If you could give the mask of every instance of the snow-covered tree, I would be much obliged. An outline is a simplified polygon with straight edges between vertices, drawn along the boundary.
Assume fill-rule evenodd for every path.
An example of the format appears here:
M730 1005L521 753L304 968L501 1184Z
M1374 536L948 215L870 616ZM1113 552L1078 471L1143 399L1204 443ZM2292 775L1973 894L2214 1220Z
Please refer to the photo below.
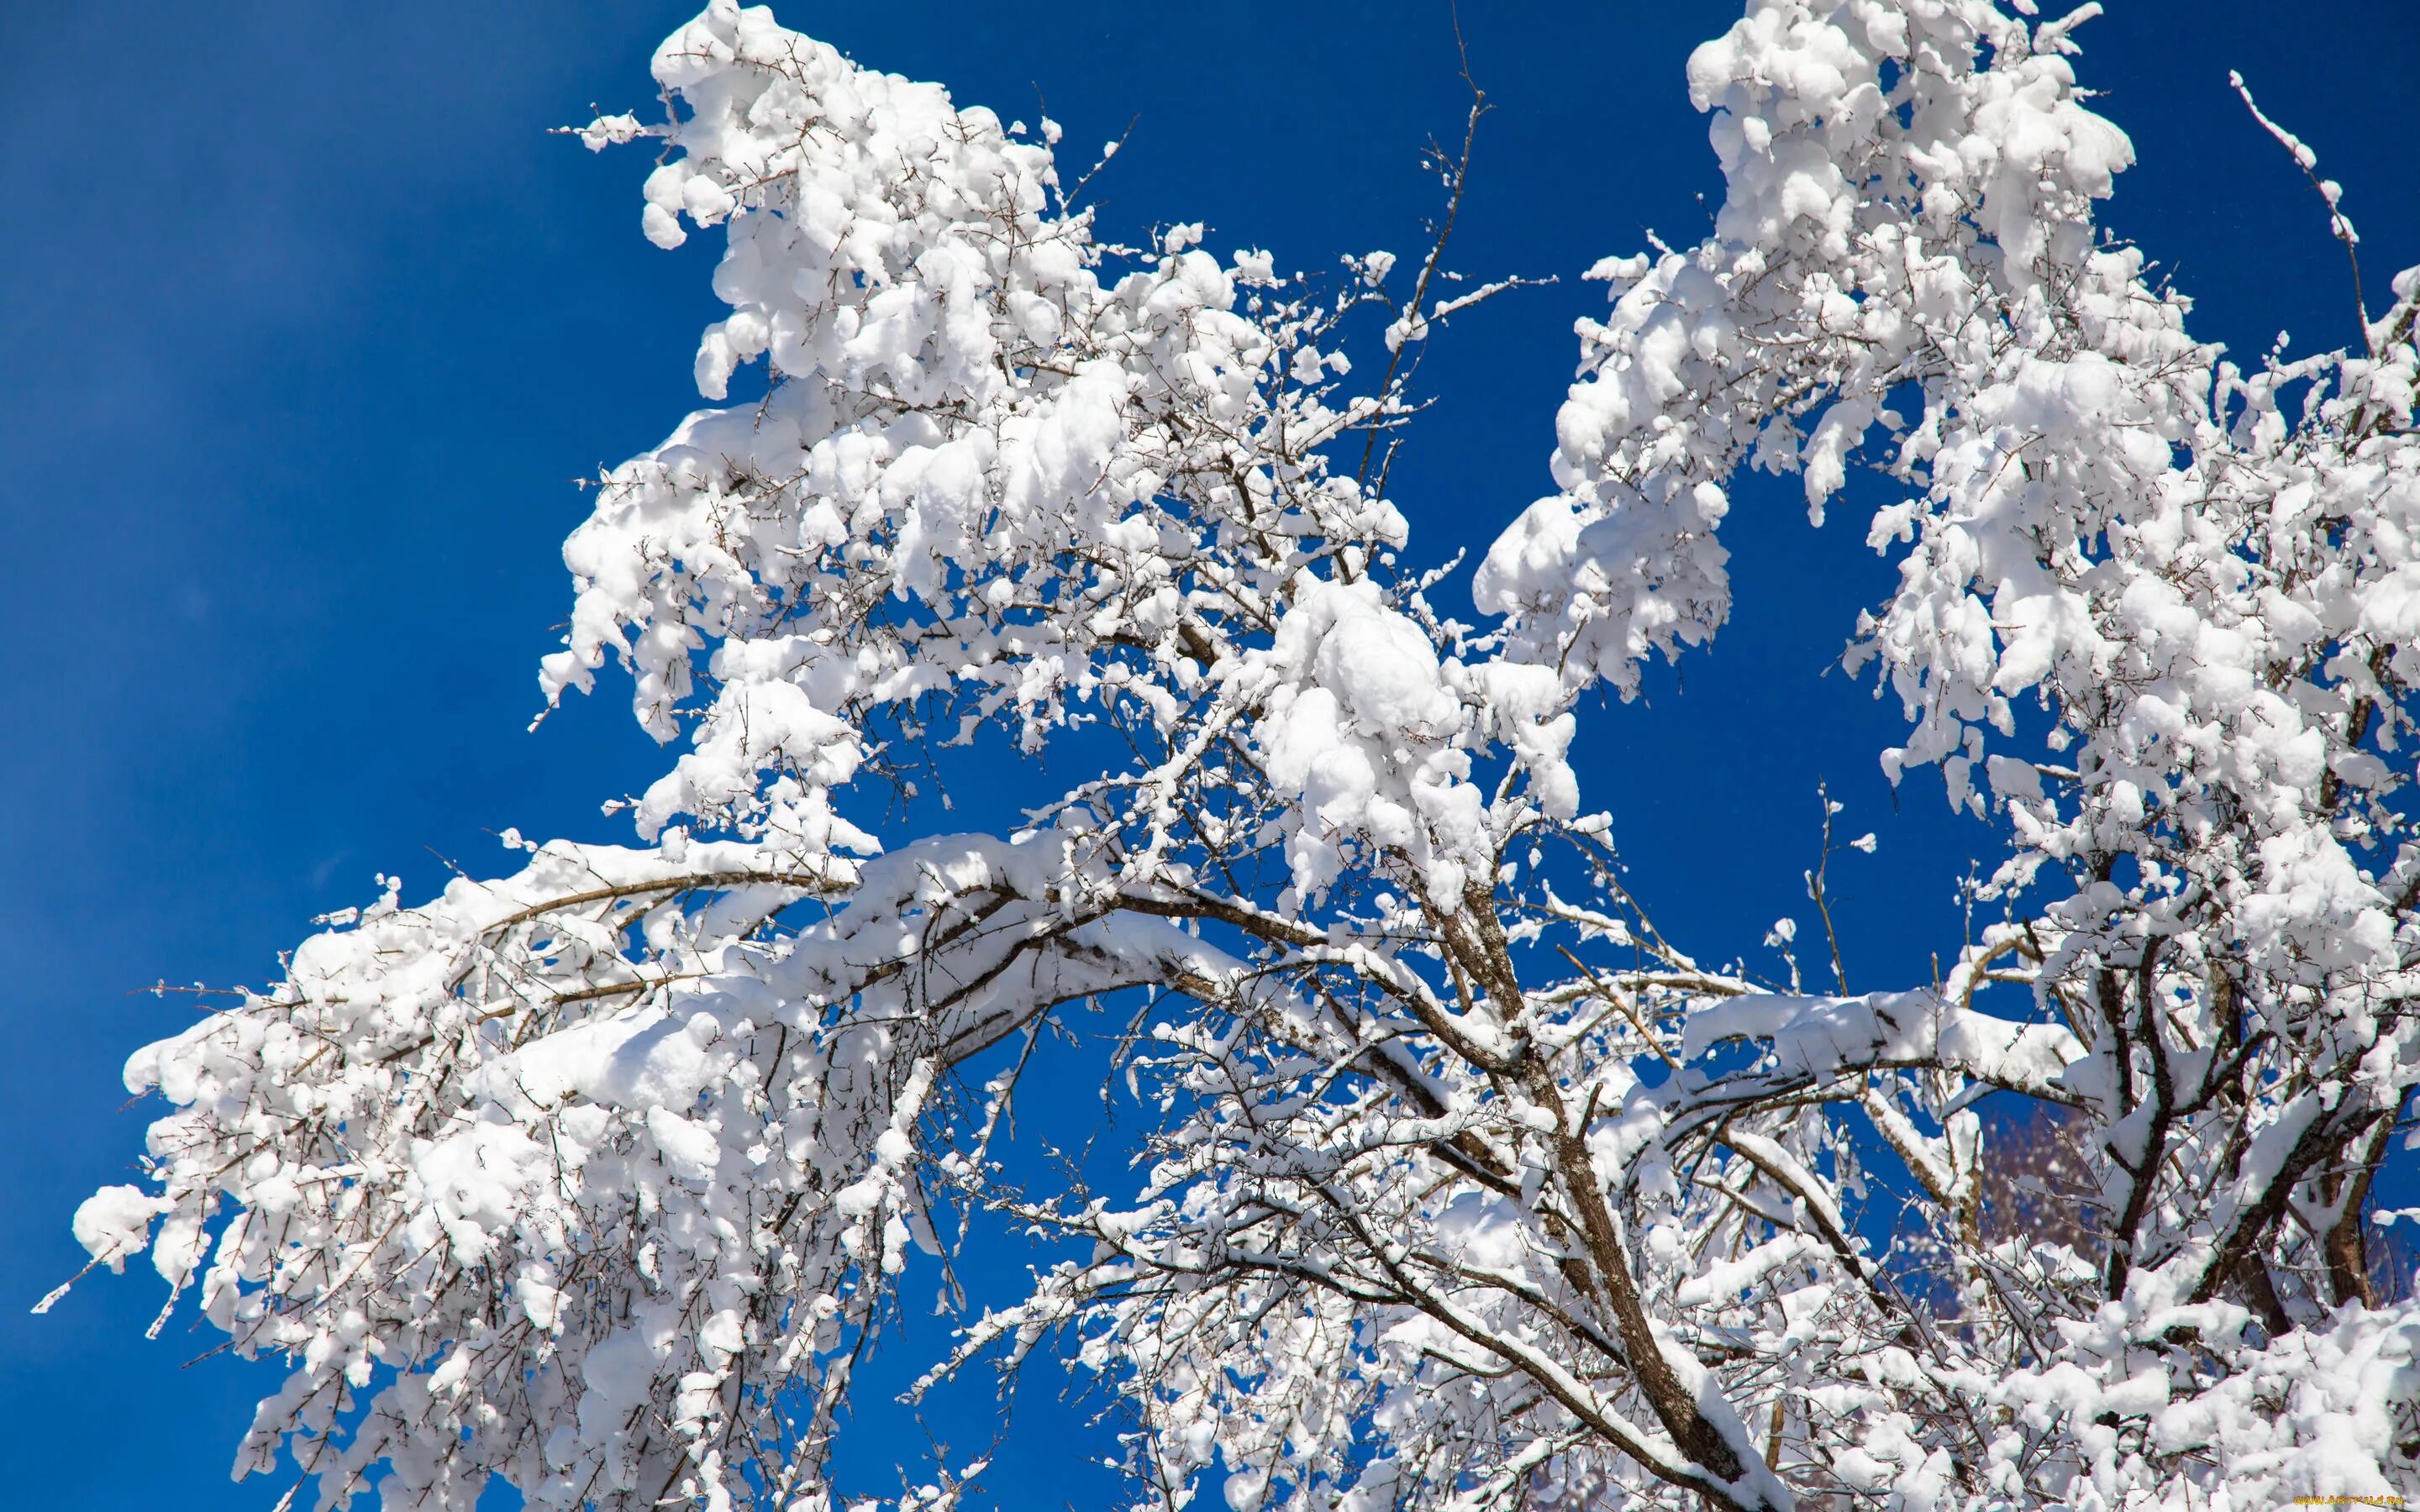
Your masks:
M1234 1508L2258 1506L2299 1495L2420 1494L2420 1308L2378 1287L2366 1219L2420 1069L2420 858L2407 803L2420 670L2420 268L2335 352L2242 365L2188 332L2189 305L2093 222L2132 148L2075 85L2073 25L1986 0L1761 0L1688 64L1727 187L1703 242L1598 265L1612 292L1555 428L1554 491L1508 521L1469 583L1483 624L1447 618L1386 486L1419 344L1489 286L1374 254L1325 287L1176 226L1140 249L1105 240L1054 156L1055 126L1029 132L719 0L656 54L666 119L599 118L586 144L657 143L643 226L659 246L717 226L727 239L695 376L711 407L606 477L565 553L579 593L548 698L623 668L645 728L686 749L633 807L642 845L521 842L518 872L338 916L286 959L283 982L133 1056L128 1084L163 1096L144 1185L103 1190L73 1220L97 1265L148 1255L241 1354L285 1360L239 1468L293 1454L331 1501L465 1509L499 1476L536 1507L840 1507L826 1470L856 1369L954 1215L998 1216L1075 1242L1015 1305L970 1314L934 1379L1063 1346L1125 1402L1134 1504ZM1850 658L1904 702L1911 733L1885 768L1925 768L2006 841L1970 938L1943 940L1938 977L1868 995L1780 990L1696 960L1628 895L1571 758L1577 700L1712 637L1727 617L1726 492L1743 467L1798 473L1818 521L1854 467L1880 474L1867 539L1900 564L1896 595L1855 621ZM1150 1117L1127 1186L1027 1180L995 1145L1017 1082L1071 1018L1108 1026L1105 1065ZM884 790L966 742L1079 773L1010 833L882 836ZM2050 1137L2067 1221L2026 1224L1994 1149ZM2348 248L2358 239L2305 147L2273 126ZM980 1467L949 1463L902 1506L956 1506ZM1859 1215L1871 1186L1906 1210L1895 1230Z

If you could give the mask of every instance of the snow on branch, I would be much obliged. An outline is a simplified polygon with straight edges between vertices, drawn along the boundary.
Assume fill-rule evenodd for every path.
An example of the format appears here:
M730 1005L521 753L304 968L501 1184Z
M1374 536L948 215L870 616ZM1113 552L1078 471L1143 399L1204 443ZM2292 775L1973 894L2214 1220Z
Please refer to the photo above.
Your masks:
M2358 349L2242 368L2187 331L2187 306L2094 220L2133 148L2076 85L2078 12L2039 25L1987 0L1759 0L1687 64L1726 192L1701 243L1600 262L1611 306L1580 328L1583 374L1557 419L1550 494L1507 518L1472 581L1483 625L1448 619L1388 488L1419 408L1408 344L1516 279L1437 291L1471 153L1439 159L1448 208L1407 296L1372 253L1329 288L1177 225L1140 248L1108 239L1040 136L719 0L656 54L666 117L601 116L584 145L658 144L641 228L656 245L722 237L694 413L603 479L565 549L576 597L547 699L624 670L641 725L678 750L632 808L640 846L507 843L519 871L323 920L279 981L131 1058L129 1088L160 1094L143 1184L105 1188L72 1221L96 1267L141 1256L239 1351L287 1368L240 1450L241 1473L297 1464L323 1500L468 1511L500 1479L535 1508L861 1506L833 1457L858 1372L921 1273L963 1327L920 1386L1062 1346L1121 1399L1135 1505L1265 1508L2255 1506L2300 1496L2420 1496L2420 1315L2366 1223L2420 1074L2420 848L2408 840L2420 625L2419 269ZM1882 478L1865 537L1900 575L1849 652L1906 710L1891 777L1931 768L2003 849L1934 979L1853 994L1836 934L1833 995L1779 990L1668 941L1628 888L1572 756L1581 700L1712 638L1732 611L1723 535L1742 468L1797 474L1819 523L1856 467ZM938 739L1078 769L1008 836L884 832L882 789L911 793ZM1036 1063L1140 1110L1127 1171L1023 1170L1007 1130ZM960 1266L985 1223L1056 1244L1015 1296ZM944 1512L980 1496L982 1461L911 1475L898 1507Z

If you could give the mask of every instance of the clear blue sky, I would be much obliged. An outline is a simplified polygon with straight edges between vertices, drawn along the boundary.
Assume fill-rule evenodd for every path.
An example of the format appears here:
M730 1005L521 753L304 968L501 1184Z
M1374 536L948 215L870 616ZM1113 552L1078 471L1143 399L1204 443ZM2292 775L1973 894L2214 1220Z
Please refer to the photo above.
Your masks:
M191 1022L188 1002L127 994L155 980L262 983L316 912L365 900L380 869L432 891L442 854L494 866L490 827L618 840L597 802L644 785L661 760L629 722L617 684L529 735L536 665L569 601L555 547L583 511L567 480L651 444L684 412L712 238L668 255L638 235L641 150L594 157L544 129L650 101L645 58L689 7L640 3L102 4L0 7L10 209L0 223L0 637L13 717L0 746L0 918L12 949L0 1093L0 1416L12 1450L4 1502L29 1508L264 1508L282 1488L225 1477L265 1372L223 1359L178 1368L215 1341L181 1318L142 1340L164 1289L147 1269L89 1282L45 1319L23 1309L82 1261L66 1222L83 1193L129 1177L147 1107L122 1108L117 1067L136 1044ZM1101 190L1112 228L1206 219L1214 246L1269 245L1288 267L1329 265L1341 251L1415 246L1433 188L1414 168L1421 143L1458 129L1461 105L1444 0L1142 7L1082 0L1038 8L935 0L923 6L792 5L782 17L882 68L949 83L960 100L1066 122L1071 148L1137 129ZM1898 714L1820 672L1887 578L1842 511L1815 534L1787 485L1748 490L1728 529L1744 607L1715 650L1587 727L1587 770L1661 922L1714 954L1752 948L1764 921L1796 909L1820 775L1884 844L1845 868L1852 971L1909 975L1955 934L1947 885L1984 832L1944 813L1936 778L1913 777L1896 812L1873 761ZM1448 333L1427 371L1441 402L1398 480L1419 537L1476 545L1539 492L1577 316L1600 296L1571 277L1600 255L1698 237L1716 175L1680 72L1689 47L1736 14L1722 3L1577 6L1466 0L1462 23L1493 98L1456 261L1473 273L1564 274L1566 283L1481 310ZM2308 189L2226 88L2234 65L2347 186L2374 285L2420 255L2409 0L2257 6L2122 0L2083 31L2085 74L2139 149L2110 215L2203 302L2199 330L2256 352L2283 326L2307 346L2350 337L2347 274ZM1017 1456L1000 1500L1020 1509L1091 1504L1060 1415L1035 1409L1047 1439Z

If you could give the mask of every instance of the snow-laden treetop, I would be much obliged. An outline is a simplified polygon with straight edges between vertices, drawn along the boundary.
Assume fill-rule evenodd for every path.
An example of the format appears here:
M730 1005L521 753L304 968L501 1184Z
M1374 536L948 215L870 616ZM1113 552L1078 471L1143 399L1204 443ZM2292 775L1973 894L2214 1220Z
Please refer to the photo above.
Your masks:
M718 1L657 53L666 119L599 118L586 144L656 143L643 228L660 246L720 228L727 242L695 374L708 407L605 478L566 552L578 597L547 696L627 671L641 723L681 754L634 805L641 847L523 843L520 872L325 919L271 988L132 1057L128 1085L163 1095L145 1185L105 1189L74 1220L97 1264L148 1254L240 1352L288 1363L238 1458L244 1473L291 1452L328 1502L468 1510L496 1476L535 1506L834 1509L896 1482L830 1483L852 1377L917 1267L955 1298L958 1233L989 1214L1079 1242L1013 1306L973 1310L938 1375L1063 1343L1116 1394L1135 1505L1235 1508L2262 1506L2297 1495L2420 1494L2420 1316L2364 1226L2419 1067L2420 857L2406 815L2420 648L2420 440L2412 431L2418 268L2340 351L2242 366L2188 332L2189 304L2093 223L2132 147L2076 87L2074 25L1980 0L1761 0L1687 67L1727 186L1703 242L1596 266L1612 293L1554 430L1553 491L1507 520L1470 583L1483 624L1452 622L1386 486L1416 353L1440 321L1497 288L1374 253L1322 285L1178 225L1140 249L1105 241L1038 134ZM1854 466L1884 475L1866 538L1900 566L1896 595L1855 621L1850 658L1900 696L1911 732L1885 769L1939 766L1949 795L2006 836L1992 922L1900 991L1815 994L1699 964L1625 893L1572 758L1575 702L1714 635L1731 609L1721 534L1741 468L1798 473L1819 523ZM1071 1027L1110 1046L1085 1063L1142 1111L1141 1160L1115 1190L1027 1180L994 1149L1019 1079ZM1010 835L881 835L886 793L954 741L1082 773ZM1999 1150L2030 1104L2058 1120L2081 1171L2057 1230L2010 1224ZM931 1512L981 1497L979 1463L920 1469L898 1504Z

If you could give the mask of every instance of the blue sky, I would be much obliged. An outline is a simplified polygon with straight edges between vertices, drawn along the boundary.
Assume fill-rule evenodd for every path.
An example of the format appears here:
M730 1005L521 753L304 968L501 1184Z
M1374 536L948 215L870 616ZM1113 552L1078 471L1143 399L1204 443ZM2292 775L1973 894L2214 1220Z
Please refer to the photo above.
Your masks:
M13 947L0 1114L0 1412L14 1445L10 1498L23 1507L263 1508L280 1488L225 1476L264 1373L223 1359L179 1368L214 1341L178 1319L144 1342L163 1288L147 1272L89 1282L45 1319L23 1309L82 1260L66 1220L93 1185L129 1179L147 1109L123 1107L116 1069L133 1046L191 1021L190 1003L128 993L156 980L260 983L317 912L365 900L381 869L431 891L442 855L496 865L489 827L618 840L598 801L642 787L663 760L630 723L614 682L530 735L535 669L569 600L555 546L583 510L568 480L650 444L686 409L712 239L667 255L638 235L640 151L594 157L544 129L649 101L645 57L688 8L646 3L104 4L0 8L13 210L0 221L0 533L10 580L0 611L15 718L0 748L0 914ZM1411 249L1434 197L1415 155L1461 122L1451 35L1443 0L1140 7L1079 0L1038 9L939 0L925 6L790 6L782 17L880 67L949 83L960 100L1066 122L1071 149L1137 128L1099 191L1113 229L1204 219L1214 246L1269 245L1292 268L1377 246ZM1987 834L1945 813L1936 779L1915 777L1895 807L1873 759L1899 729L1896 709L1820 672L1889 576L1842 523L1812 533L1789 484L1747 489L1730 527L1743 609L1715 649L1588 726L1585 771L1665 929L1730 952L1795 906L1822 776L1883 849L1841 863L1852 972L1912 974L1956 934L1948 884ZM1466 1L1462 23L1493 99L1455 259L1466 271L1565 276L1461 320L1426 369L1440 403L1397 478L1418 539L1478 545L1539 492L1576 317L1599 300L1571 276L1602 255L1698 237L1716 177L1680 72L1690 45L1728 24L1735 6ZM2347 187L2374 285L2420 255L2407 2L2317 0L2273 8L2123 0L2082 32L2085 74L2139 149L2110 214L2202 302L2198 330L2257 353L2282 326L2309 347L2350 336L2348 279L2309 190L2225 86L2233 65ZM1057 1433L1016 1460L1003 1505L1087 1504Z

